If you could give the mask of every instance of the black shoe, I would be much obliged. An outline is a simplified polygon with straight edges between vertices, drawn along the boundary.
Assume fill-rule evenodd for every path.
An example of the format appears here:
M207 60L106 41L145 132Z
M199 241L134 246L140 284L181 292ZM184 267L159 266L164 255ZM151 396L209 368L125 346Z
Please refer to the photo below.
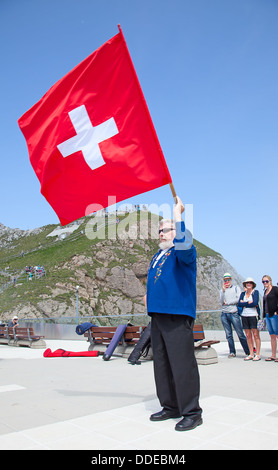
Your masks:
M203 421L201 417L193 418L187 417L185 417L175 425L175 430L180 431L184 431L191 430L195 428L203 423Z
M155 413L150 416L150 420L153 421L161 421L166 420L172 418L177 418L181 416L179 412L178 411L162 409L160 412Z

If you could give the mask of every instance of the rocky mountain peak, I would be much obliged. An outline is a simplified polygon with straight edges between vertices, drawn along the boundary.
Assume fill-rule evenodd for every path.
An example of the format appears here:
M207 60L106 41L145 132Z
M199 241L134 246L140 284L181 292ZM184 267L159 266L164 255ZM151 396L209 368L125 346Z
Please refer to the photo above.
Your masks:
M11 229L0 223L0 271L10 272L18 280L1 293L0 313L3 320L15 313L21 318L44 317L74 317L76 313L76 286L79 285L79 314L86 316L98 315L145 314L143 298L146 290L146 280L149 263L158 246L158 217L150 220L147 214L138 221L137 217L121 218L116 224L107 219L105 226L96 231L92 229L92 218L85 218L75 225L75 229L66 231L58 226L48 226L28 231L17 229ZM222 256L195 240L198 255L197 266L197 310L220 310L219 295L223 274L228 271L232 274L235 283L242 285L242 278ZM24 271L25 265L32 265L43 264L46 270L46 277L37 281L28 281ZM106 236L105 230L109 230L110 238ZM62 229L63 237L59 236Z

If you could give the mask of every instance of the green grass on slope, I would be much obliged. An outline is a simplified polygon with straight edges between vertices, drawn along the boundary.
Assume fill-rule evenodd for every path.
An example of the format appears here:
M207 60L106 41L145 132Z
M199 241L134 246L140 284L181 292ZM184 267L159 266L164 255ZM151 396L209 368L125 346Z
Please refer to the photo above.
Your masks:
M96 239L92 240L88 239L85 233L85 227L87 220L85 220L74 233L63 240L57 240L46 236L58 226L50 225L43 227L41 233L22 237L14 241L10 244L10 248L4 248L0 250L0 271L4 271L9 266L8 272L12 274L17 275L24 270L26 265L28 266L43 265L46 270L46 277L38 280L27 281L27 276L23 275L16 288L12 286L4 290L0 295L0 312L12 312L13 308L20 303L25 304L29 302L35 305L39 301L43 299L42 294L50 295L52 287L53 289L57 282L64 283L78 284L78 280L76 274L73 270L63 268L66 262L72 259L74 255L94 256L96 245L100 240ZM149 245L150 251L146 253L143 247L136 243L136 240L132 240L133 244L133 252L123 251L120 244L116 240L109 246L114 247L116 256L121 260L121 264L131 267L133 263L137 261L138 255L145 255L150 259L157 250L158 240L153 240L149 239L145 242ZM194 240L197 251L199 257L207 257L209 256L217 258L222 256L198 241ZM87 270L87 274L93 278L95 274L95 267L100 264L95 258L93 266L82 266ZM9 278L1 275L0 283L5 283ZM60 300L65 300L69 301L69 294L64 294ZM112 260L109 267L120 263ZM21 257L22 250L26 255ZM82 229L84 234L81 234Z

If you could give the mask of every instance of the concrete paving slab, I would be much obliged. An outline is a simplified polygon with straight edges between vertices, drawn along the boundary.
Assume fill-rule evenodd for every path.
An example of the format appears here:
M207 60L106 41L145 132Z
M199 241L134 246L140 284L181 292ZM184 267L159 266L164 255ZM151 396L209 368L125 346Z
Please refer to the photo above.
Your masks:
M157 423L149 421L150 414L161 409L155 394L152 361L147 361L133 367L123 358L113 357L108 361L103 361L102 357L44 358L41 350L0 345L0 449L17 449L50 450L54 449L109 450L166 450L198 450L203 449L216 450L273 450L278 448L278 403L276 390L278 386L278 363L264 361L270 354L270 341L264 341L262 345L262 360L258 362L244 361L245 355L237 343L237 357L229 360L226 341L214 345L218 355L218 363L199 366L201 382L201 396L200 403L203 409L204 424L192 431L181 433L175 432L174 427L178 419ZM83 351L88 349L88 343L84 340L68 341L46 340L46 346L53 350L61 348L73 351Z

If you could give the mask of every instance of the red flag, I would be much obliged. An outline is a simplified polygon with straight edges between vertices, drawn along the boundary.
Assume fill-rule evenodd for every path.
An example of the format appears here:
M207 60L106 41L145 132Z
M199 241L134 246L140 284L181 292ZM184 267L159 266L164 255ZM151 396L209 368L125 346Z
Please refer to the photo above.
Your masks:
M119 33L94 52L54 85L37 103L17 121L26 140L32 166L41 184L41 192L56 212L63 226L85 215L87 207L96 204L106 208L108 204L108 196L115 196L117 202L170 183L171 178L135 71L121 29Z

